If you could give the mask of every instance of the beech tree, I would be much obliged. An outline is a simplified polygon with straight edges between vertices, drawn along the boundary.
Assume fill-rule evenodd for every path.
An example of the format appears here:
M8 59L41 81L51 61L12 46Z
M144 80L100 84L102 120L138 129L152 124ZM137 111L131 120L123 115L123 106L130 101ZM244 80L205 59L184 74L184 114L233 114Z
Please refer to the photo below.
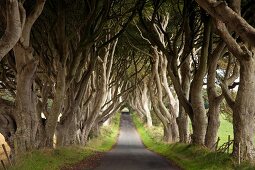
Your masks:
M149 81L148 78L146 78L142 81L141 85L136 85L137 87L134 91L134 93L129 96L129 98L128 102L131 107L137 112L139 112L139 114L144 116L145 117L147 126L150 127L152 126L151 109L151 101L149 96L148 81Z
M254 101L255 79L254 45L255 34L254 21L251 16L252 12L251 1L244 2L233 0L225 2L214 0L152 1L138 0L125 0L121 1L107 0L83 1L26 0L21 2L17 0L2 0L0 4L1 13L0 32L0 130L9 146L13 155L44 147L64 146L76 144L82 145L86 144L90 137L97 136L99 127L108 120L121 108L129 104L140 116L145 118L148 127L152 126L151 111L155 113L162 123L164 130L164 139L169 142L181 142L188 143L191 135L192 143L203 145L214 150L220 123L220 107L222 100L226 100L233 113L234 145L233 153L236 157L240 151L243 160L254 159L254 124L255 108ZM230 90L237 84L239 85L236 97L230 96ZM192 120L192 132L188 132L188 119ZM205 107L205 97L208 97L208 111ZM241 78L239 83L234 83L237 78Z
M252 159L254 156L253 150L254 148L253 144L254 130L254 88L255 90L254 81L255 74L254 67L254 45L255 29L250 25L249 25L245 19L241 17L240 12L241 0L233 1L229 6L225 2L209 1L210 0L204 1L196 0L208 13L214 17L216 26L218 30L220 35L223 39L227 46L229 51L237 58L240 63L240 82L238 90L236 99L232 99L227 91L226 85L225 87L223 83L223 89L225 97L233 111L234 139L234 147L233 154L237 157L239 150L239 144L241 145L240 150L242 159ZM232 37L228 28L234 31L241 39L243 43L239 43Z
M15 119L16 127L15 132L13 138L13 142L16 144L10 146L15 146L15 153L21 153L31 149L40 147L40 142L36 139L41 136L36 134L41 133L39 119L40 115L36 113L36 102L34 90L32 87L33 83L33 80L36 69L38 63L35 59L33 54L33 50L30 44L30 35L32 27L34 23L42 12L45 2L44 0L38 0L32 8L31 12L27 15L25 19L24 26L22 26L21 35L18 43L14 47L14 51L16 66L16 84L17 82L15 101L15 113L13 116ZM23 8L24 11L26 9L20 4L19 8ZM32 118L38 121L31 121L31 117ZM21 18L16 16L14 17Z
M214 35L211 18L202 10L201 10L192 2L184 1L182 17L184 17L181 23L175 31L167 27L169 29L164 29L164 25L168 22L167 17L171 16L171 12L167 11L163 4L157 3L152 3L154 10L150 17L144 16L142 12L140 12L140 18L144 34L149 42L153 45L157 46L160 51L167 56L168 64L168 73L170 76L175 90L180 102L180 110L184 109L188 114L191 120L193 133L192 136L192 142L197 144L204 145L212 149L216 141L218 128L219 128L219 107L223 96L217 93L215 84L216 76L217 63L219 59L224 53L224 43L218 40L217 36ZM188 142L187 135L187 119L184 114L180 111L179 122L180 140L184 142ZM203 87L206 74L208 74L207 88L209 100L209 108L208 113L206 112L203 95ZM197 8L199 9L200 14L198 15L194 14ZM197 22L197 26L192 25L191 22ZM170 6L175 10L174 9L174 5ZM189 9L192 7L194 8L193 10Z
M127 2L106 1L102 3L100 1L86 2L82 3L78 1L72 2L72 6L69 1L47 1L45 10L41 16L45 1L39 0L35 2L26 1L18 6L20 11L25 10L27 14L25 21L18 43L14 44L14 49L2 63L8 66L3 69L3 71L8 71L8 77L1 79L1 87L9 90L13 97L12 101L9 101L1 98L1 103L4 107L1 110L1 132L5 137L12 151L18 154L26 151L43 147L53 147L54 141L54 135L60 136L61 130L56 134L56 127L60 127L67 118L66 124L72 122L67 126L65 139L62 143L60 137L58 141L64 145L72 144L77 141L73 136L77 130L81 129L85 130L80 135L74 136L85 139L78 142L82 144L86 143L88 134L95 121L96 117L102 113L101 108L105 102L107 94L108 86L113 58L118 36L125 30L126 26L134 16L136 12L135 2L126 11L122 8ZM82 115L89 115L93 118L86 117L80 121L76 121ZM113 111L105 108L104 117L108 115L107 111ZM40 117L43 112L45 118ZM15 20L20 19L21 21L22 15ZM58 119L62 113L59 124ZM95 63L100 63L96 68ZM76 126L81 124L84 123L84 126ZM119 24L125 25L119 28ZM104 81L98 81L105 77ZM74 8L78 9L76 14ZM85 21L80 19L85 17ZM119 22L113 22L114 19ZM77 30L73 30L74 26ZM97 88L93 87L97 84ZM103 101L95 101L101 99ZM15 101L15 105L11 102ZM89 107L89 111L85 110Z
M168 142L177 142L179 139L179 134L177 122L178 110L178 100L175 99L172 93L167 80L167 61L164 55L163 55L154 48L153 51L153 57L152 70L150 82L150 96L151 98L154 111L162 122L164 127L164 139ZM165 103L163 99L164 94L165 92L167 97L166 104L163 103ZM153 87L155 84L156 88L154 89Z
M168 61L167 67L167 71L171 79L173 84L180 103L180 112L178 120L180 136L180 140L184 142L188 142L188 124L187 113L192 120L193 110L191 104L188 100L189 93L190 79L190 65L189 60L192 48L194 38L196 37L196 32L198 32L200 27L196 28L190 24L189 17L186 16L193 16L195 15L190 15L191 11L190 10L192 6L191 4L187 2L186 5L190 8L182 13L175 13L176 11L180 11L175 9L175 6L168 2L164 7L160 8L161 3L157 3L152 3L154 10L150 17L144 17L142 12L140 12L139 17L141 21L142 31L146 37L150 42L153 46L157 46L160 51L165 55ZM170 26L171 18L179 17L183 14L183 20L178 20L175 26ZM181 74L184 77L179 77L178 61L181 57ZM172 10L170 11L166 10L168 6ZM185 41L182 44L182 38L185 37ZM177 3L177 9L179 4ZM151 34L147 34L150 32ZM185 32L185 36L183 35Z

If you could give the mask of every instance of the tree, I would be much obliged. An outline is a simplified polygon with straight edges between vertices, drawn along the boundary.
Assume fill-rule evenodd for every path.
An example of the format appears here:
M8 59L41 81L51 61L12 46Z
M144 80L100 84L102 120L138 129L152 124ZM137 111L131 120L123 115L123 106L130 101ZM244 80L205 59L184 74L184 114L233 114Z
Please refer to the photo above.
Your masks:
M1 37L0 42L0 62L4 56L12 49L19 40L21 36L22 32L25 22L25 11L22 5L22 4L19 3L18 0L8 0L4 1L1 1L0 8L2 12L3 10L3 15L5 16L6 28L4 35ZM7 4L2 4L5 3Z
M6 109L1 109L1 130L12 150L19 154L33 149L37 149L43 147L53 147L53 140L56 133L56 127L63 123L66 118L70 119L70 127L67 125L67 140L64 144L72 144L73 140L73 131L80 130L75 126L80 123L88 123L89 126L84 128L84 140L86 142L87 136L97 117L102 113L101 106L104 105L108 90L108 83L110 76L112 63L117 39L125 29L136 13L135 3L128 3L131 1L102 1L100 0L91 2L87 1L47 1L46 4L44 0L32 1L27 0L19 4L19 11L26 10L27 15L22 26L21 35L12 52L8 54L8 58L1 60L1 75L1 88L6 89L14 98L10 101L1 98L0 104ZM107 73L107 81L100 82L99 79L102 80L103 73ZM60 123L57 122L61 112L63 118ZM79 121L74 120L80 116L86 118ZM96 92L94 87L96 80L98 87ZM125 4L129 4L129 8L122 8ZM91 119L87 119L86 115L93 115ZM107 59L101 62L100 57ZM103 101L96 104L99 99ZM22 20L22 16L16 18ZM98 68L96 75L94 70ZM100 63L96 68L96 63ZM43 113L45 117L40 116ZM99 67L103 65L103 69ZM89 102L96 102L92 104Z
M150 91L150 95L152 103L153 109L156 114L161 121L164 127L164 140L168 142L177 142L179 139L179 134L177 122L178 107L178 100L174 98L174 96L169 86L167 78L167 61L166 57L159 52L158 52L156 47L154 47L152 55L152 70L149 87ZM166 101L166 105L163 99L164 99L165 94L167 97ZM155 90L154 88L155 85Z
M35 22L41 13L45 4L45 0L37 0L35 5L32 8L30 13L26 17L26 18L19 41L14 47L14 53L15 57L17 74L16 75L16 83L17 81L15 104L16 104L15 111L15 115L14 115L17 127L14 137L15 149L15 153L18 154L22 153L25 151L40 147L41 143L37 141L41 136L36 134L41 132L40 119L40 115L36 111L36 100L34 91L33 86L33 81L38 62L34 59L33 50L30 44L30 35L32 27Z
M234 101L228 94L226 86L223 85L223 89L225 97L233 111L234 139L234 148L233 153L236 157L239 152L239 144L241 145L240 149L241 157L244 159L252 159L254 156L253 152L254 122L255 107L254 103L255 93L254 94L255 88L254 78L255 76L255 65L254 56L255 40L254 42L255 34L255 28L248 24L245 19L240 16L240 9L241 1L239 0L231 2L229 7L225 2L218 2L214 0L208 0L204 1L200 0L196 0L208 13L214 17L216 26L218 30L220 35L223 39L227 45L229 51L237 58L240 63L240 83L236 98ZM227 27L235 32L241 39L241 43L239 43L232 37L230 32Z

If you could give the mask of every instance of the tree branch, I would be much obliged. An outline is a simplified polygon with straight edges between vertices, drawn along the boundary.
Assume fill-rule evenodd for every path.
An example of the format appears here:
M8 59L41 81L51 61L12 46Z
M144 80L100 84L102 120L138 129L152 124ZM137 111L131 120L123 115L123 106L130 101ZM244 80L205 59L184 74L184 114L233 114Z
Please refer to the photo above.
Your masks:
M4 56L13 48L18 41L21 35L22 31L22 24L23 26L22 20L23 22L24 11L20 10L19 4L17 0L8 0L6 12L7 12L7 26L4 35L1 37L0 42L0 62Z
M239 36L245 41L249 43L251 46L255 47L255 40L254 42L255 36L255 28L248 24L245 19L241 17L238 13L234 12L229 6L227 6L226 2L220 1L222 2L219 2L215 0L196 0L197 3L203 8L212 16L215 18L220 20L226 24L232 30L236 31Z

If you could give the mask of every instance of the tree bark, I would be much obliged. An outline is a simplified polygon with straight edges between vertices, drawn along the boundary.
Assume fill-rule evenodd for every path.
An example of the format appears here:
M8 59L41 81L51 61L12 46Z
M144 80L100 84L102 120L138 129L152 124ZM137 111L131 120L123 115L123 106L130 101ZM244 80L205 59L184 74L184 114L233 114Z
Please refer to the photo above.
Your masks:
M75 142L75 135L77 134L73 133L69 133L69 132L74 130L70 130L74 124L76 124L77 123L73 121L75 120L71 118L74 116L70 115L67 119L64 123L62 122L57 125L56 130L56 136L57 140L56 145L57 147L70 146L70 144L74 144ZM71 142L72 141L74 142Z
M210 41L211 31L211 25L210 18L206 18L206 20L204 23L203 43L201 51L201 55L199 59L199 66L197 71L195 74L191 84L190 94L191 98L191 103L193 111L194 111L193 116L191 119L192 123L193 130L192 141L195 144L204 145L207 125L207 120L206 111L204 105L204 101L202 91L203 84L203 80L207 70L207 65L206 65L208 57L209 41Z
M208 116L208 122L206 134L205 139L205 145L209 148L214 150L213 145L214 147L217 139L217 134L220 124L219 114L220 112L220 105L223 98L223 95L217 95L216 85L215 82L216 78L217 62L222 53L223 50L225 46L225 44L222 40L217 46L210 57L208 61L208 66L207 85L207 90L209 105L209 109L207 114Z
M20 38L22 33L23 26L25 19L25 12L23 8L24 7L19 6L19 2L16 0L7 0L7 5L6 14L7 12L6 21L7 24L6 29L4 35L1 37L0 42L0 62L4 56L13 48Z
M188 115L185 110L181 104L180 100L179 103L179 115L177 119L177 121L179 129L180 142L187 143L189 142L188 122ZM189 98L190 82L190 60L188 56L188 59L185 60L180 69L181 80L181 84L182 88L184 94L187 99Z
M168 143L171 143L172 141L173 136L172 133L171 129L171 125L169 122L165 127L164 125L163 131L164 129L163 134L163 140Z
M164 130L166 133L166 138L167 142L177 142L179 139L179 134L178 127L176 119L177 114L175 113L177 112L176 107L176 102L168 86L168 84L166 76L167 66L167 62L163 55L159 56L161 55L154 47L153 56L154 54L153 61L154 61L152 65L152 73L149 87L150 89L150 95L152 102L153 108L156 114L159 118L163 124L164 128ZM168 110L163 101L163 92L167 93L166 94L169 107L169 109ZM154 80L155 82L156 92L156 96L153 92ZM162 68L161 72L159 72L159 68Z
M100 127L98 122L95 122L91 130L89 135L91 138L98 137L100 134Z
M45 125L46 137L47 137L46 142L47 147L53 148L53 140L55 132L57 125L58 118L60 114L62 107L63 102L65 97L65 85L66 69L59 63L57 78L56 89L51 110L48 116L47 115L46 127Z
M235 105L233 111L234 138L234 145L233 154L238 157L239 147L238 149L239 142L241 147L240 150L241 154L241 158L246 160L249 159L253 159L255 155L254 152L254 144L253 146L255 127L254 119L255 113L255 81L254 83L255 77L255 63L254 56L247 60L241 60L240 63L240 83L235 102Z
M152 120L150 110L150 105L149 101L150 102L148 98L148 94L147 94L148 92L147 81L144 81L142 90L141 91L141 99L137 99L140 100L136 102L139 102L142 108L142 112L143 112L146 118L146 122L148 127L152 127ZM136 97L138 97L137 95Z
M16 90L17 88L16 97L16 109L15 118L17 125L17 130L15 133L15 153L18 154L37 148L40 146L41 140L37 141L39 134L43 132L42 128L41 119L40 113L37 113L36 106L36 98L35 93L33 89L33 85L34 77L37 66L37 62L33 58L32 49L28 48L24 48L21 44L17 44L14 48L16 58L17 72L16 79L17 85Z
M239 11L232 11L234 10L230 8L225 1L207 0L196 0L196 2L212 16L215 18L216 18L227 24L228 27L232 30L236 31L236 32L243 40L247 42L254 47L255 45L255 40L254 42L255 36L255 28L252 27L245 19L240 16ZM241 8L239 7L235 7L235 9Z
M233 111L234 140L233 156L238 157L240 151L241 155L241 158L245 160L252 159L254 158L254 148L253 144L254 130L254 112L255 107L254 103L255 93L255 85L254 81L255 77L254 60L254 48L255 44L254 41L255 29L248 24L239 14L239 12L236 13L225 4L220 4L214 7L206 1L205 2L207 6L205 6L208 11L212 9L218 12L219 8L224 11L224 15L220 16L216 15L212 15L216 18L216 25L221 37L223 38L227 45L229 51L239 60L240 64L240 82L236 98L234 101L227 93L225 87L223 90L226 100L232 109ZM245 45L243 44L239 45L236 41L230 34L226 27L226 24L238 33L244 41ZM239 143L241 147L239 151Z
M16 65L17 72L16 77L17 86L16 99L16 106L15 117L17 128L14 138L15 154L20 154L30 150L35 149L41 147L45 145L45 133L41 117L41 113L38 113L36 109L37 100L34 87L34 78L37 67L38 61L35 60L33 56L33 50L30 46L30 37L31 29L34 23L41 13L45 4L45 0L37 0L36 4L28 17L27 15L24 25L19 43L15 44L14 50Z

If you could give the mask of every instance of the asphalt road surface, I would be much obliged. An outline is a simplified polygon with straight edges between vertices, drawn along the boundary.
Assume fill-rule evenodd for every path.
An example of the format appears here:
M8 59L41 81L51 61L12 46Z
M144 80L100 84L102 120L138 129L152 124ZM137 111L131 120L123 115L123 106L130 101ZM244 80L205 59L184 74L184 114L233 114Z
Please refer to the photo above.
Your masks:
M158 155L146 149L142 143L140 138L134 126L130 115L126 114L122 114L121 119L121 125L120 134L116 146L110 151L105 154L100 162L100 165L94 170L177 170L179 169L171 165L169 161Z

